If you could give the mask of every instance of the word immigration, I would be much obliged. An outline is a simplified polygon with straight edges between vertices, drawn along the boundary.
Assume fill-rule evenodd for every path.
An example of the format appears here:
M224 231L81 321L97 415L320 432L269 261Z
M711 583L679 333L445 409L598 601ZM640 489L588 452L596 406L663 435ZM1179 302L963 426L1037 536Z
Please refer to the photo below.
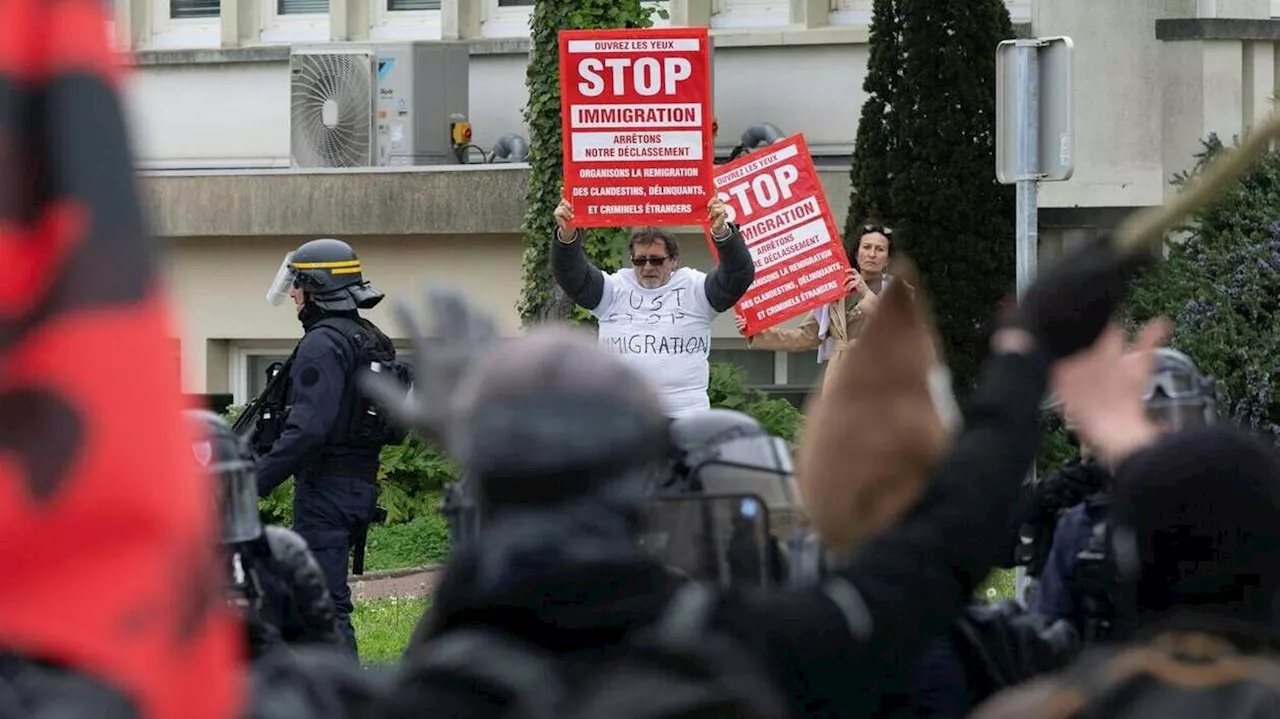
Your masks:
M755 281L735 307L746 322L745 333L747 337L845 296L843 277L850 265L803 135L796 135L719 168L715 181L717 195L726 203L730 221L737 223L755 262Z
M713 150L711 128L709 44L707 28L664 28L560 32L560 54L565 187L578 225L585 227L632 225L701 225L712 186Z

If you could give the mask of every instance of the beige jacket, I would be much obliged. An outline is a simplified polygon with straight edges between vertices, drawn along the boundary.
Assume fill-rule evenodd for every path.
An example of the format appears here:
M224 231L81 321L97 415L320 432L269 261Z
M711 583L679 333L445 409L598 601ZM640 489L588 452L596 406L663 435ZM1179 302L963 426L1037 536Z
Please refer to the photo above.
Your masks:
M879 300L879 296L864 285L857 295L857 304L852 312L848 311L845 297L826 305L830 313L829 333L835 344L823 376L831 373L860 335L866 322ZM793 352L803 352L819 348L823 342L819 335L820 324L817 311L812 311L797 328L770 328L748 338L748 346L753 349Z

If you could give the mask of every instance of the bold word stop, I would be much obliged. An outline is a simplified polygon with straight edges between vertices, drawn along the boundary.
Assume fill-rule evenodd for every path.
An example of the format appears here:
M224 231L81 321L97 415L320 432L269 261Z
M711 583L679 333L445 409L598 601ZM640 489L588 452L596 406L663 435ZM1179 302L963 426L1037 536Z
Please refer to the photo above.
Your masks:
M760 210L771 209L783 201L791 199L795 194L793 189L799 177L799 170L793 164L783 164L767 172L756 175L745 181L732 185L717 193L718 197L727 203L729 222L738 222L737 208L730 201L731 195L741 208L743 218L750 217Z
M846 292L842 276L850 265L803 135L796 135L717 167L716 193L724 202L748 246L755 268L755 280L736 306L736 313L745 320L743 332L749 338L768 328L842 298ZM708 241L714 254L718 251L708 231Z
M681 57L665 57L660 60L653 57L616 57L596 58L582 59L578 65L578 73L583 80L578 85L579 92L585 97L598 97L608 89L613 96L625 96L633 93L642 96L677 95L679 83L692 77L693 66L688 59Z

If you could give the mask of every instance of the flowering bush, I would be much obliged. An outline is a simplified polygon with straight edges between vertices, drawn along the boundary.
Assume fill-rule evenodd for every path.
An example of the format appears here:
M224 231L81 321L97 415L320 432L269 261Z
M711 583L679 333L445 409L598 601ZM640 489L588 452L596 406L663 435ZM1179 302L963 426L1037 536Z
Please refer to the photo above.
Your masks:
M1240 425L1269 436L1280 446L1280 331L1276 313L1280 306L1280 152L1271 152L1258 162L1251 171L1209 208L1192 219L1186 240L1171 244L1166 261L1160 269L1139 281L1126 313L1132 328L1155 316L1169 316L1176 324L1169 345L1186 353L1205 372L1217 378L1221 413ZM1178 185L1199 173L1223 148L1217 137L1210 137L1193 170L1174 179Z

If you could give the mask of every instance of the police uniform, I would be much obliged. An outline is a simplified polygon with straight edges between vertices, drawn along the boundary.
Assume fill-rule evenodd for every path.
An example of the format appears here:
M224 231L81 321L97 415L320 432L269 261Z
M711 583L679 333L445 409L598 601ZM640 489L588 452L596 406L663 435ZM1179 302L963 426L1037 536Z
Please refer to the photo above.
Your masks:
M390 340L371 323L360 317L357 310L373 308L384 296L363 279L359 261L350 245L332 238L309 241L287 256L267 299L274 304L281 303L291 287L306 293L298 315L306 332L282 372L287 378L278 393L284 406L274 408L284 419L273 428L260 431L255 444L262 446L270 440L270 449L257 462L258 494L265 496L291 476L295 477L293 529L302 536L322 570L336 606L339 626L353 655L358 652L350 615L352 604L347 580L349 555L354 537L362 539L375 514L380 450L387 443L403 436L386 427L357 384L357 373L373 362L394 364L395 351Z

